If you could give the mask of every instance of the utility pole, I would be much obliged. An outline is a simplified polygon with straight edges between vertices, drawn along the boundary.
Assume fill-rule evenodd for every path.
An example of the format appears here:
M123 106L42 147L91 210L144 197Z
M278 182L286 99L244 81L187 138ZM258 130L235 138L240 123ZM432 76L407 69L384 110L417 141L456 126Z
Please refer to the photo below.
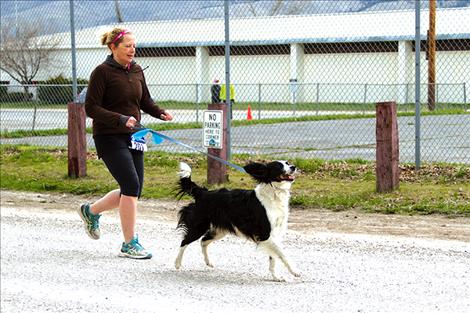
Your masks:
M427 35L427 49L428 71L428 108L431 112L435 109L436 103L436 71L435 67L436 59L436 39L435 41L436 33L435 21L436 17L436 0L429 0L429 27Z

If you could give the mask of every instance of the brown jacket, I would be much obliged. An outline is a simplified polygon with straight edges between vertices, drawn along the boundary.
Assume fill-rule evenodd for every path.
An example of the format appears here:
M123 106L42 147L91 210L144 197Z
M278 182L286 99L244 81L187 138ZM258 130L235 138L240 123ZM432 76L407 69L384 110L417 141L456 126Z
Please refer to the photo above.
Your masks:
M159 117L164 111L157 106L151 98L145 79L142 68L133 61L129 69L125 69L109 55L105 62L95 68L90 77L86 96L85 105L86 114L93 119L93 136L99 135L132 133L133 131L125 126L125 122L131 115L139 121L141 120L141 110L156 118L162 119Z

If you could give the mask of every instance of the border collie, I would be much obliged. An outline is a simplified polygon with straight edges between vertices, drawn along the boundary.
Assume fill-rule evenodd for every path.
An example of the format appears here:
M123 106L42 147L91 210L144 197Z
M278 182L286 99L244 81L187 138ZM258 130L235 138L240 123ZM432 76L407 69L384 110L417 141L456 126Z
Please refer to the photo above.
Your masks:
M179 211L177 229L182 230L184 235L175 264L176 269L180 269L184 252L188 245L202 237L201 244L205 262L209 267L213 267L208 257L207 248L210 243L223 237L227 234L232 234L249 239L254 242L269 255L269 269L275 281L283 281L275 274L275 259L280 259L292 275L296 277L300 276L288 260L281 248L282 237L287 229L287 224L289 208L290 189L298 169L286 161L275 161L266 164L260 163L250 163L244 167L245 171L259 183L254 190L228 189L209 190L199 186L191 180L191 168L185 162L180 164L178 197L186 194L191 196L194 200Z

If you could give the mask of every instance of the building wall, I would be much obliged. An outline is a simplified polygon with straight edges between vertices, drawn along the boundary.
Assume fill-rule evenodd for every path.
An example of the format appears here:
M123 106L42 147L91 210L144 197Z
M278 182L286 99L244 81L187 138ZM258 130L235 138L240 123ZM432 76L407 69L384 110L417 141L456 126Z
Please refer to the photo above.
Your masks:
M315 84L319 83L318 90L316 86L305 86L310 89L304 92L305 97L304 100L317 102L363 102L381 98L390 100L390 90L386 90L387 88L377 86L376 84L393 84L397 83L397 53L344 53L340 54L311 54L306 56L305 65L305 81Z
M306 102L372 102L394 100L401 102L414 102L414 52L410 50L405 75L399 75L398 52L304 54L303 81L299 80L299 91L297 101ZM219 78L221 82L225 82L225 61L223 56L209 56L208 75L204 81L198 82L198 76L196 72L196 58L192 56L182 56L174 57L165 56L161 57L141 57L135 59L144 68L148 66L145 73L151 94L157 101L170 100L195 102L199 101L206 102L210 101L209 91L213 78ZM231 82L236 86L236 101L291 102L292 96L289 84L290 74L290 56L285 54L275 55L236 55L231 57ZM438 101L463 103L470 87L470 50L462 51L438 51L436 61L438 89ZM109 53L106 48L101 47L94 49L77 49L77 77L88 79L92 70L99 64L103 62ZM55 63L41 70L34 80L44 80L61 74L66 77L72 77L70 50L63 49L55 52ZM421 82L427 84L427 64L425 53L421 53ZM13 80L5 73L0 73L2 81ZM421 93L425 103L427 89L423 86ZM398 81L404 77L408 81Z
M161 57L159 58L151 57L149 58L136 58L136 62L140 64L144 68L148 67L144 72L149 88L150 93L155 100L160 101L166 101L171 100L196 102L196 88L195 57Z
M448 102L462 103L464 100L464 92L463 85L465 82L467 103L469 102L470 76L470 51L443 51L437 54L436 64L437 72L436 78L438 84L444 84L448 83L453 84L458 84L460 85L446 86L437 86L437 95L438 99L447 99ZM427 77L427 63L425 73L422 73L422 81L426 83Z
M261 100L264 102L285 102L289 101L289 95L286 84L289 82L289 55L263 55L261 56L232 56L230 63L231 73L230 81L235 85L236 101L243 102L258 101L261 93ZM225 82L225 60L223 56L210 57L210 78L219 78L222 83Z

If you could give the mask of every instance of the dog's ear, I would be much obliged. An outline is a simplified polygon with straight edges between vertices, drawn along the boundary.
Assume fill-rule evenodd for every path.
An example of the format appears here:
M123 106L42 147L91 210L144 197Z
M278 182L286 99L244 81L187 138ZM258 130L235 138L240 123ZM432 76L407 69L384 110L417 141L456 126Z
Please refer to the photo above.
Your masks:
M262 181L261 182L265 180L268 174L268 168L266 164L253 162L244 166L245 171L255 179L258 181Z

